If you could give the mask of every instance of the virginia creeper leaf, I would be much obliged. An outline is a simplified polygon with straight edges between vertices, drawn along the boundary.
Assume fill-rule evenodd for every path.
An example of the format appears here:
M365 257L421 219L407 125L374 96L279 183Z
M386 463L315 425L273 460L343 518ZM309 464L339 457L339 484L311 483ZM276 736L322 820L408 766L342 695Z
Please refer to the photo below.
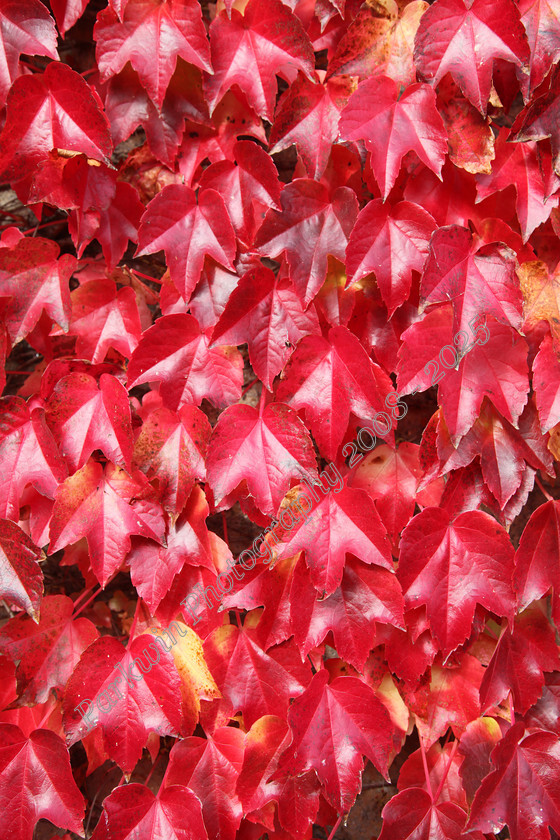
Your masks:
M242 15L236 9L232 9L230 18L223 12L216 16L210 28L210 37L213 75L205 77L205 89L211 113L223 95L236 83L246 95L249 103L259 115L272 122L276 92L275 72L281 74L284 68L297 68L312 80L314 72L314 62L311 46L301 24L286 5L277 0L249 0Z
M520 20L519 11L513 0L436 0L423 16L415 40L414 62L421 76L435 86L449 72L464 94L485 117L491 88L493 64L497 58L516 64L524 73L528 71L529 49L524 28Z
M32 840L35 825L41 817L82 835L85 811L84 800L73 778L68 752L61 738L53 732L43 729L37 729L26 739L19 727L9 724L1 724L0 771L0 797L3 803L0 819L0 828L4 834L18 840Z
M409 85L399 99L399 86L392 78L382 75L372 77L361 83L351 97L340 118L340 134L346 140L363 140L369 152L373 172L385 202L394 185L400 169L403 156L410 151L415 151L420 160L440 178L447 150L447 138L442 119L436 108L435 95L428 85L418 84Z
M513 548L506 532L489 515L479 511L470 511L461 514L453 521L443 509L427 508L412 519L402 535L398 577L403 586L405 605L410 608L426 604L432 632L446 656L464 642L470 633L477 602L496 614L512 620L515 605L511 581L513 566Z

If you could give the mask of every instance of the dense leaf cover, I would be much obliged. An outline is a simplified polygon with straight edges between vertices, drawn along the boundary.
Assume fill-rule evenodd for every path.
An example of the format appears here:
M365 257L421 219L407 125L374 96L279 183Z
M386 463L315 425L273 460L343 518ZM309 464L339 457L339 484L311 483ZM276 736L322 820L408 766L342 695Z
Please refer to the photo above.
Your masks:
M560 501L556 480L560 449L560 5L558 0L113 0L105 8L80 0L0 0L1 69L0 406L0 836L12 840L53 837L42 818L70 836L106 840L300 840L331 835L355 806L367 761L385 797L382 817L367 834L380 840L545 840L560 833Z

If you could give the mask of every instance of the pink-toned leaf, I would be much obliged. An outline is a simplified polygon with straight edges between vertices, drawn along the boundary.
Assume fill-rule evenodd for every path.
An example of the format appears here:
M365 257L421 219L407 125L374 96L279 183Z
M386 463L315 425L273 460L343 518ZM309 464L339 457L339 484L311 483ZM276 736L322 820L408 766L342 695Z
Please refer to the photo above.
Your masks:
M237 287L231 293L212 334L213 344L237 344L248 343L250 361L256 374L270 391L274 379L289 359L293 348L304 335L319 333L319 324L315 311L311 306L306 312L288 280L278 279L268 267L260 266L243 275Z
M150 478L157 478L162 506L176 514L181 513L195 479L205 480L206 476L205 458L212 430L206 415L194 406L183 406L175 413L164 407L158 408L150 413L144 421L134 445L134 464Z
M133 840L142 837L156 840L209 840L203 820L200 800L194 793L183 785L174 785L159 792L157 797L144 785L135 783L115 788L103 801L103 813L90 840Z
M513 548L506 532L492 517L480 511L471 511L460 514L453 521L446 512L437 508L427 508L412 519L402 535L398 576L403 586L406 607L412 608L425 604L432 633L446 656L466 640L471 631L476 604L482 605L489 611L512 620L515 606L511 579L513 568Z
M293 500L294 507L288 507L280 516L281 528L273 532L277 543L273 550L279 559L295 555L299 551L304 550L314 587L330 596L341 583L346 556L349 552L364 562L392 570L389 546L385 529L370 497L362 490L351 488L343 488L343 481L332 463L330 467L338 476L338 480L331 479L325 470L319 477L324 483L313 485L314 505L305 491ZM290 523L285 520L285 513L289 514ZM321 499L319 489L324 495Z
M447 137L442 119L436 108L435 94L428 85L418 84L409 85L399 99L399 85L391 78L382 75L372 77L361 83L351 97L340 118L340 134L346 140L363 140L370 153L370 159L373 172L381 191L383 200L387 198L398 176L403 156L410 151L414 151L425 165L441 178L441 172L447 151Z
M351 412L366 423L377 412L386 412L385 399L392 390L390 380L380 367L371 361L358 339L344 326L330 328L328 339L317 336L309 336L302 339L291 358L284 377L277 390L276 399L281 402L285 402L297 410L305 409L306 420L323 454L330 459L334 458L347 428ZM392 443L392 431L390 426L385 437ZM380 421L392 426L391 416Z
M220 99L236 83L246 95L249 103L259 115L272 122L277 88L274 73L282 73L287 68L300 70L311 80L314 74L314 60L310 42L300 23L287 6L278 0L249 0L242 16L236 9L231 9L231 19L223 12L217 15L210 28L210 38L213 75L205 77L205 88L210 110L213 111Z
M171 751L165 781L166 787L176 784L185 784L202 802L203 819L210 837L218 837L222 840L234 840L243 814L241 804L236 794L236 785L243 763L245 735L238 729L224 727L218 729L206 740L200 738L190 737L176 743Z
M327 800L342 812L347 812L352 806L359 791L363 764L362 754L367 756L381 773L386 775L393 741L393 725L386 709L371 687L356 677L340 676L328 684L328 671L322 670L314 675L311 684L301 696L295 699L288 712L288 721L293 733L293 741L281 761L281 768L294 774L313 769L323 783Z
M53 498L58 486L67 477L67 468L61 456L54 438L46 422L44 409L35 408L30 412L28 404L20 397L11 396L0 399L0 414L2 421L0 432L0 456L3 468L0 478L0 511L5 518L19 519L20 498L25 486L30 483L45 496Z
M435 86L448 71L466 96L485 117L490 95L494 60L500 59L513 63L526 72L528 68L529 50L527 39L516 4L511 0L437 0L423 16L415 39L414 61L421 76Z
M49 398L46 408L46 420L72 473L81 468L95 450L100 449L109 460L125 468L130 468L133 444L130 407L126 389L116 378L108 374L102 374L98 382L89 374L71 373L58 382Z
M304 163L309 177L318 180L322 177L328 162L332 146L338 135L338 124L339 116L353 90L353 86L349 78L333 79L322 84L309 80L300 72L296 80L285 93L278 104L269 140L271 154L277 153L295 144Z
M41 605L41 616L38 624L23 616L16 616L3 627L0 636L0 649L18 663L16 672L19 703L42 703L48 700L51 688L63 690L82 653L99 635L94 625L87 619L82 617L72 620L74 605L70 598L63 595L45 596Z
M85 154L90 157L108 164L112 146L107 120L102 111L100 103L84 79L64 63L50 62L43 74L24 75L15 81L8 96L6 121L0 137L0 168L4 178L11 180L19 179L33 172L38 163L46 158L51 150L59 148Z
M43 589L43 574L38 562L44 557L43 553L17 525L9 520L0 520L0 597L8 599L26 611L35 621L39 621L39 612Z
M130 535L134 533L163 543L164 526L163 513L158 504L142 499L152 490L143 474L137 471L130 477L122 470L109 463L104 471L100 464L90 460L62 484L57 491L50 528L50 553L86 537L90 552L92 569L103 587L121 565L130 547Z
M175 668L172 655L156 644L152 635L141 635L132 641L126 649L114 638L104 637L97 640L83 653L66 687L63 703L63 719L68 742L74 743L83 738L91 727L101 726L105 750L129 775L140 757L150 730L163 735L178 735L181 723L181 703L180 678Z
M15 79L21 74L19 58L22 53L29 55L42 55L58 60L57 45L57 36L53 20L45 6L38 0L26 0L25 3L5 1L0 14L0 39L2 43L2 52L4 57L0 74L0 103L4 104L9 90Z
M214 405L222 408L238 400L241 395L243 360L236 348L231 347L209 348L209 338L204 334L193 316L180 314L160 317L154 326L145 331L137 348L133 354L128 367L128 388L148 382L160 382L160 393L165 405L173 411L186 404L200 404L205 397Z
M0 751L0 799L3 805L0 817L0 829L5 837L10 837L14 840L32 840L35 826L39 819L47 819L54 824L69 829L81 836L83 832L83 820L85 813L85 803L72 775L69 755L62 739L53 732L43 729L37 729L26 739L19 727L9 724L1 724Z
M194 0L171 0L165 3L158 0L128 0L121 21L114 10L109 8L99 12L94 31L94 38L97 44L97 58L102 80L104 81L122 70L128 61L138 73L142 84L157 107L161 108L170 79L176 66L178 56L199 68L211 72L209 48L199 3Z
M401 202L392 207L378 199L368 203L360 213L351 234L346 253L346 264L348 276L348 285L352 285L370 273L374 273L381 295L390 315L407 300L410 293L413 270L421 272L427 257L430 238L436 227L434 219L420 207L409 202Z
M349 237L357 217L358 207L355 193L349 187L339 187L331 197L323 184L307 179L296 179L284 188L281 195L282 212L270 209L254 241L254 249L259 255L276 258L285 253L289 268L289 275L301 300L307 306L316 295L326 279L329 254L343 261Z
M191 188L176 183L164 188L150 203L142 218L138 234L138 256L154 253L161 250L165 251L171 277L181 295L188 300L200 277L205 255L210 256L223 266L232 270L235 253L235 237L222 197L213 190L205 190L197 197Z
M222 413L213 431L207 464L209 484L212 488L217 510L226 495L234 493L245 482L249 494L253 497L258 508L266 515L272 515L276 512L292 481L307 477L313 481L317 478L316 460L312 442L304 425L293 410L279 402L266 406L262 412L248 405L231 406Z
M233 160L225 160L214 163L204 171L199 183L200 189L212 189L219 193L223 198L234 229L238 238L247 245L251 245L256 232L261 224L265 211L271 207L280 210L281 188L276 168L273 162L257 143L245 140L237 142L232 149Z

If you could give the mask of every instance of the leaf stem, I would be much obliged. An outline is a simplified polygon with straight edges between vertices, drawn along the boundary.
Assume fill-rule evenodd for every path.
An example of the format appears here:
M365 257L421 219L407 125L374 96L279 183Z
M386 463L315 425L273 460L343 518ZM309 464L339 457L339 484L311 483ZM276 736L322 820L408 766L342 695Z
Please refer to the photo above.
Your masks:
M80 601L82 601L84 597L94 589L99 584L95 583L94 584L83 591L76 599L74 603L74 611L75 613L76 608Z
M554 501L553 497L546 491L541 482L537 474L535 477L535 482L545 497L548 501Z
M135 274L143 278L151 281L159 285L163 284L162 283L162 280L145 274L141 272L134 268L129 269Z
M259 380L255 378L250 383L246 385L242 392L241 396L244 397L245 393L251 389Z
M444 785L447 777L457 749L459 744L459 740L455 740L453 743L446 768L438 786L434 800L434 804L436 804L438 800Z
M100 589L95 591L85 603L79 607L79 609L72 614L72 619L74 619L96 598L99 593Z
M329 836L328 840L333 840L336 832L342 821L344 815L340 815L332 830L330 835Z
M45 228L53 226L67 223L68 219L64 218L51 221L45 222L32 228L28 229L23 232L25 236L35 236L36 232Z
M42 729L45 723L48 719L54 710L56 706L56 698L54 699L54 703L49 701L53 700L51 696L47 702L47 710L42 719L36 729Z
M427 763L427 759L422 736L420 730L418 730L419 740L422 759L426 782L427 790L433 803L434 800L429 772Z

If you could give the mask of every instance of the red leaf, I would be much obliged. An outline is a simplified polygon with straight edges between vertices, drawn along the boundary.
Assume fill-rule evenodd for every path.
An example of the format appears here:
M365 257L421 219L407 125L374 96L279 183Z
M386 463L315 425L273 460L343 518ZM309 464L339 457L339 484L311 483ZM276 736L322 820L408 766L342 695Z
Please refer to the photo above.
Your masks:
M260 266L245 273L235 289L231 292L212 335L213 344L237 344L248 343L250 361L255 373L271 391L274 379L289 359L293 348L303 336L319 333L319 323L315 311L311 306L306 312L288 281L277 278L269 268Z
M495 148L496 156L492 164L491 174L477 174L477 194L479 199L483 199L499 191L504 190L513 184L517 194L516 211L523 238L523 243L527 241L536 228L548 219L552 211L558 204L558 198L550 198L541 167L537 144L533 142L513 143L506 143L508 133L506 129L502 129L497 139Z
M467 801L459 773L463 759L457 752L458 742L447 743L443 749L437 741L425 754L426 764L431 785L431 790L435 793L441 787L438 799L451 802L466 810ZM427 790L427 785L421 748L412 753L406 760L401 768L397 784L399 792L414 787Z
M525 609L530 603L539 599L552 587L554 592L554 614L556 621L560 613L558 595L560 591L559 540L560 502L548 501L534 511L523 532L515 558L515 567L514 582L518 599L518 609Z
M553 341L550 335L546 335L540 346L539 350L533 361L533 388L535 393L540 422L543 433L551 430L560 420L560 361L555 351Z
M205 458L212 430L206 415L194 406L184 406L175 413L164 407L157 408L146 417L134 445L134 464L150 478L157 478L162 506L178 515L182 510L196 478L203 481L206 477Z
M83 14L87 5L88 0L51 0L51 7L59 30L62 36L70 29L71 29Z
M543 687L541 696L535 705L528 712L524 717L525 725L529 731L541 730L543 729L560 735L560 676L558 672L545 675L545 683Z
M509 324L515 329L519 329L522 323L519 281L515 272L515 256L509 248L500 244L486 245L477 243L469 230L455 225L437 230L430 243L430 253L423 273L421 295L423 306L433 303L452 301L454 308L453 332L460 329L468 331L470 322L480 315L491 315L501 322Z
M214 494L216 510L231 505L232 500L238 495L244 482L250 495L254 498L257 506L265 515L271 516L276 512L292 481L308 476L313 482L317 477L316 460L312 442L304 425L293 410L279 402L267 406L260 412L251 406L245 405L231 406L222 413L213 431L207 465L209 482ZM225 504L220 504L228 494L232 494Z
M557 63L560 58L560 39L558 10L555 3L550 0L520 0L518 4L521 15L521 20L525 28L531 53L529 77L521 73L517 73L526 101L544 79L552 65Z
M211 162L233 158L233 148L240 136L254 137L264 145L267 145L267 138L262 121L250 107L244 94L235 86L228 91L212 113L210 123L206 126L207 120L199 118L195 121L187 120L184 137L178 155L179 170L189 185L193 182L199 165L208 157Z
M328 632L332 631L336 650L340 657L360 671L362 671L374 641L376 623L403 626L403 602L401 588L396 576L389 571L375 566L368 567L356 560L350 559L345 566L340 587L327 598L318 600L315 593L311 604L304 591L301 572L294 575L294 584L289 593L294 603L292 622L295 640L303 657L313 649L320 646Z
M46 419L73 474L83 466L95 450L100 449L109 460L125 468L130 468L133 445L130 406L126 390L116 378L107 374L102 374L98 382L89 374L71 373L58 382L49 398L46 408Z
M181 701L180 678L175 668L171 654L157 646L153 636L143 635L133 640L126 650L115 638L107 637L98 639L85 651L67 684L63 702L64 725L69 743L76 743L93 726L99 725L103 732L104 747L111 758L119 764L125 773L130 775L140 757L149 732L154 731L162 735L178 735L181 723ZM153 650L158 656L154 663Z
M465 95L485 117L492 83L493 62L498 59L514 63L527 73L529 53L526 35L515 3L511 0L437 0L422 17L415 41L414 60L419 73L436 86L446 73L450 73Z
M557 736L548 732L538 732L521 740L525 731L520 722L511 728L492 752L492 762L496 769L485 778L477 792L471 811L468 827L496 833L507 824L512 840L524 840L529 837L533 840L549 840L548 826L560 832L560 746Z
M399 5L400 13L399 17L396 3L384 2L371 7L362 7L339 42L333 56L329 62L329 76L341 74L358 75L363 79L381 73L393 79L405 87L410 84L416 82L416 69L413 62L414 38L421 18L428 6L423 0L413 0L403 7Z
M454 446L471 429L480 412L484 398L488 397L505 418L512 424L517 424L527 402L529 387L527 364L527 343L515 330L490 318L483 328L456 333L452 339L453 317L452 306L439 306L402 333L402 344L399 350L398 379L400 390L411 390L414 386L427 390L434 381L438 382L438 396ZM455 370L452 357L459 361Z
M294 499L294 507L287 507L279 517L283 527L271 534L279 543L273 550L276 558L282 559L304 549L314 586L329 595L341 584L346 554L351 553L364 562L392 570L389 546L384 527L370 497L362 490L343 487L343 482L333 463L329 465L338 476L337 482L327 476L327 471L320 474L319 479L326 478L327 488L323 484L313 485L313 497L318 502L309 509L312 503L306 494L302 493ZM284 518L285 512L290 514L290 524L286 523ZM318 488L326 495L321 499L318 493ZM300 513L304 513L303 522L300 522ZM306 503L305 513L303 507L304 499Z
M37 0L26 0L24 4L17 2L4 2L0 18L0 38L2 42L2 52L4 57L0 74L0 103L4 104L9 90L13 82L21 73L19 59L22 53L29 55L42 55L58 60L57 45L57 35L53 20L45 6Z
M277 153L295 144L302 159L309 177L318 180L322 177L328 162L332 147L338 135L338 124L339 116L353 90L353 85L348 78L333 79L323 84L311 81L299 72L297 79L288 89L278 103L269 140L271 154Z
M342 813L350 810L360 789L363 763L362 755L367 756L381 773L386 776L393 742L393 725L387 711L371 687L355 677L341 676L328 685L328 671L322 670L314 675L311 684L303 694L294 700L288 712L288 720L293 733L293 741L281 761L281 770L295 774L314 769L325 788L325 795L330 804Z
M177 66L170 80L161 108L157 109L142 86L137 74L128 62L120 73L110 78L106 86L105 101L105 110L111 126L114 142L119 143L126 139L142 124L145 130L148 143L152 152L161 162L170 167L174 166L175 158L185 130L185 118L203 122L207 122L207 110L202 91L202 75L199 69L185 62L179 56Z
M417 690L409 692L405 688L403 695L409 710L415 714L417 728L426 748L431 746L451 728L456 738L461 736L470 722L480 717L479 689L485 670L476 658L467 654L462 654L458 665L451 667L444 667L437 662L432 665L430 682L420 686Z
M165 778L166 788L172 785L185 784L201 800L204 823L210 837L218 837L222 840L234 840L243 814L241 804L235 792L237 781L243 762L245 734L238 729L224 727L217 730L206 740L196 737L189 737L175 744L171 751Z
M21 239L11 247L0 248L0 295L11 299L6 302L3 308L5 323L13 345L26 336L37 324L43 311L64 329L68 329L71 308L70 299L69 280L76 266L76 259L67 253L58 259L59 247L54 242L39 237L31 239L25 238Z
M355 194L349 187L338 187L331 198L326 187L318 182L306 179L297 179L284 188L281 195L282 212L270 209L254 241L254 250L260 255L276 258L285 252L289 268L289 275L300 298L306 307L316 295L326 279L328 254L343 261L349 237L357 217L358 207Z
M513 140L517 142L534 141L550 138L555 172L560 174L560 134L558 128L558 117L560 106L560 69L556 66L549 77L539 89L538 93L524 110L520 113L512 127Z
M264 716L255 722L246 736L246 743L243 766L237 782L237 792L243 805L244 813L253 813L271 830L274 826L273 820L267 821L265 814L269 811L264 807L275 799L278 804L278 819L283 828L295 836L306 832L316 816L319 804L319 785L313 771L295 777L286 776L274 781L267 781L274 773L278 765L279 759L291 737L289 728L286 721L274 716Z
M115 282L105 277L96 277L71 292L72 316L68 331L72 335L77 335L76 352L79 357L88 359L95 364L102 362L111 348L118 351L126 358L130 358L137 345L141 335L142 329L136 296L131 288L124 287L117 290Z
M139 199L138 192L132 185L118 181L116 185L116 195L106 211L100 215L99 226L95 234L102 247L103 255L109 268L114 268L123 256L130 240L136 244L138 240L138 229L144 208Z
M9 520L0 520L0 598L6 598L26 611L35 621L39 621L39 612L43 589L43 574L38 562L44 557L43 553L17 525Z
M241 629L231 625L222 626L213 631L204 643L204 657L224 699L216 702L225 719L238 712L242 712L245 725L249 728L260 716L276 713L286 715L290 699L300 695L311 679L311 671L308 663L303 664L292 641L276 646L265 652L256 640L254 630L247 621ZM247 676L243 682L239 680L240 672Z
M164 524L161 508L153 502L141 499L147 494L147 481L141 473L135 472L131 478L122 470L109 463L104 472L100 464L90 460L62 484L57 491L50 528L50 554L86 536L90 553L92 570L103 587L119 568L130 548L130 534L137 534L163 542Z
M383 828L378 840L401 840L406 832L406 837L416 840L463 840L470 838L474 840L484 840L480 831L468 835L463 833L467 816L466 812L459 806L451 802L435 803L427 792L419 788L409 788L393 797L383 809Z
M349 279L347 285L352 285L373 271L389 316L409 298L413 270L421 272L427 257L430 238L436 227L434 219L420 207L409 202L401 202L393 207L377 199L368 203L360 213L351 234L346 254L346 266Z
M553 630L540 609L535 606L516 617L513 630L505 627L486 670L480 689L481 705L483 712L501 703L511 693L515 711L523 715L540 697L544 681L544 671L553 671L559 668L560 660Z
M512 620L515 606L511 580L513 568L513 548L506 532L492 517L480 511L464 512L452 521L446 512L437 508L427 508L412 519L402 535L398 576L403 586L406 607L412 608L425 604L432 632L446 657L467 639L470 634L477 602L493 613Z
M280 210L281 188L276 168L268 155L256 143L249 141L240 141L235 144L232 150L234 161L225 160L214 163L204 171L199 183L200 189L213 189L222 196L237 237L248 246L252 244L256 232L262 222L265 210L271 207Z
M171 277L181 295L188 300L200 277L205 255L211 256L219 263L232 270L235 253L235 237L222 197L213 190L201 191L197 199L193 190L183 185L174 184L166 187L151 201L142 218L138 234L138 247L137 256L154 253L161 250L165 251Z
M188 308L200 324L201 329L205 332L215 327L239 281L238 275L227 271L218 265L213 260L208 259L203 270L201 279L189 301ZM175 287L169 282L163 286L160 298L163 314L173 314L173 312L184 312L184 304ZM166 291L170 295L170 306L165 309L166 297ZM173 296L177 303L178 308L172 309L171 300ZM243 343L248 340L244 330L243 335ZM230 340L229 344L236 343Z
M144 332L143 336L128 365L128 389L140 384L157 381L161 382L160 391L163 401L169 409L176 410L186 404L200 404L205 397L215 406L222 407L237 401L241 394L243 362L238 350L232 347L209 348L209 339L201 331L195 318L190 315L170 315L159 318L154 326Z
M97 98L81 76L62 63L52 62L47 67L44 73L25 76L15 80L8 97L6 121L0 139L0 168L5 179L15 180L32 173L39 162L45 159L50 151L59 148L83 154L108 164L112 146L108 124Z
M375 507L394 545L398 545L399 535L414 514L418 481L422 473L418 456L418 446L404 441L396 451L385 445L377 446L374 451L366 456L349 480L349 486L365 490L375 502Z
M298 20L281 0L249 0L242 16L235 8L231 12L231 19L224 13L217 15L210 28L210 35L213 75L205 78L205 89L211 112L227 91L236 83L246 95L249 103L259 115L272 122L276 92L275 72L282 74L285 68L298 68L311 80L314 74L314 57L309 40Z
M19 660L16 673L19 703L44 703L49 699L50 689L63 689L72 673L82 653L99 635L94 625L87 619L82 617L72 620L74 604L66 595L45 596L41 605L41 615L38 625L23 616L16 616L3 627L0 636L0 649L8 654L14 662Z
M0 798L3 804L0 816L0 829L5 836L9 836L16 840L32 840L34 826L42 818L82 835L85 811L84 800L72 776L69 754L61 738L52 732L42 729L35 730L27 739L18 727L8 724L1 724L2 734L0 752Z
M103 813L90 840L134 840L140 836L154 840L209 840L202 818L200 799L190 790L182 785L175 785L160 791L156 798L151 790L141 784L133 783L122 787L117 787L103 801Z
M128 60L138 73L142 84L157 107L161 108L169 82L176 66L178 56L197 67L211 72L209 48L199 3L194 0L171 0L165 3L158 0L128 0L121 21L113 9L109 8L99 12L94 32L99 70L103 81L122 70Z
M360 342L347 328L341 326L330 328L328 340L319 336L309 336L302 339L292 357L276 393L276 401L285 402L297 410L305 409L307 422L322 453L329 459L334 459L347 428L351 412L367 423L375 412L385 412L387 420L383 419L379 424L385 423L389 428L384 437L392 443L392 419L385 411L386 407L385 401L392 389L390 380L380 367L371 361Z
M481 463L483 476L487 486L496 499L502 512L517 490L523 487L523 480L530 467L552 473L552 459L541 432L536 411L530 401L519 421L519 430L515 429L493 409L489 402L485 400L478 420L471 429L454 448L443 417L439 414L434 415L437 427L437 450L435 461L422 480L422 485L454 469L468 466L478 455Z
M131 568L131 578L134 585L153 613L168 592L175 576L180 573L185 563L198 566L203 566L214 572L211 537L218 539L216 535L208 531L205 521L209 514L209 510L205 495L201 488L195 485L185 508L175 524L169 524L166 545L162 547L151 542L135 543L127 558L127 562Z
M58 486L67 477L67 468L60 454L54 438L46 422L44 409L34 408L30 413L28 404L20 397L11 396L0 399L0 415L2 419L0 430L0 457L4 466L0 478L0 513L7 518L17 520L19 516L20 499L25 486L30 483L45 496L53 498Z
M399 173L403 156L410 151L414 151L425 165L441 178L441 172L447 151L447 137L442 119L436 108L435 94L428 85L418 84L409 85L399 99L399 85L392 79L383 75L372 77L361 83L342 112L339 125L341 136L347 140L364 140L370 155L371 166L384 200L388 197Z
M471 722L461 737L459 748L459 753L464 757L459 772L470 805L484 777L493 770L490 758L492 751L503 735L499 724L495 719L488 717L483 717ZM504 730L508 727L504 720L502 723Z

